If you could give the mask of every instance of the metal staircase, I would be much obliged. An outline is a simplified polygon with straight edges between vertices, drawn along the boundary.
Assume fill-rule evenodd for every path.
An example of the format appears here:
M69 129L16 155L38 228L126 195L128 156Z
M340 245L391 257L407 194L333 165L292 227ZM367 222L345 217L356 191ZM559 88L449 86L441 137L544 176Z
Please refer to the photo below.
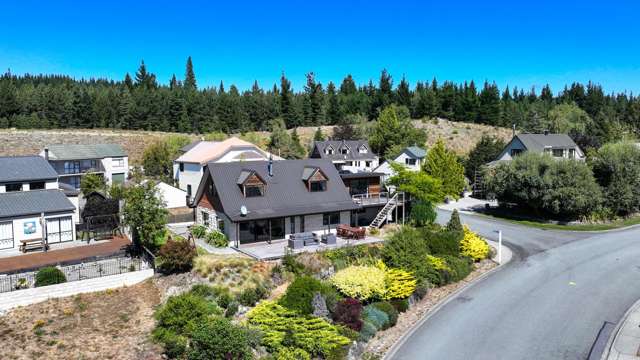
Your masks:
M387 218L390 212L396 208L398 201L397 202L399 192L396 192L379 212L369 226L370 229L376 228L377 230L382 225Z

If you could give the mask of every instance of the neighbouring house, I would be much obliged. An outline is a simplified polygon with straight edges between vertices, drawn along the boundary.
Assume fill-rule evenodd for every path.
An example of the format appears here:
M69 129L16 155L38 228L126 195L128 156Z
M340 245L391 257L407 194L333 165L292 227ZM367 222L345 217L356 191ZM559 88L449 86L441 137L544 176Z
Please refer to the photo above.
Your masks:
M188 222L193 223L194 219L194 210L188 206L187 199L187 192L183 190L162 182L158 182L155 187L157 192L157 195L160 196L165 205L165 208L169 211L168 223L186 223Z
M352 212L362 208L351 197L337 170L330 161L322 159L306 159L300 160L230 162L224 163L209 162L204 169L205 175L196 193L192 206L196 208L196 222L209 228L221 231L227 235L233 245L238 246L245 244L289 238L289 234L334 229L339 224L350 224Z
M55 189L44 189L27 191L0 193L0 251L18 249L27 242L32 242L54 244L74 241L76 237L74 224L78 222L78 217L75 205L71 203L62 191Z
M129 171L128 158L127 154L121 146L116 144L61 144L48 146L39 154L50 163L58 174L60 183L66 184L75 189L79 189L82 176L88 173L94 173L103 177L107 184L120 183L124 183L128 176Z
M251 143L240 139L236 137L232 137L222 141L200 141L194 142L184 147L185 152L173 162L173 177L177 184L179 189L183 190L192 198L200 183L204 173L203 169L207 163L219 163L245 161L268 160L271 156L276 160L280 160L280 157L274 156Z
M502 161L508 161L513 159L513 157L525 152L545 153L550 155L555 158L572 159L584 161L586 157L582 150L578 146L567 134L551 134L546 132L541 134L525 133L515 135L495 161L489 164L496 163Z
M391 167L391 162L393 162L404 165L408 170L415 171L420 171L427 153L426 150L416 146L411 146L404 149L397 157L390 161L385 161L374 171L383 174L383 182L385 182L391 177L395 175L394 171Z
M358 173L359 172L372 172L379 164L379 158L376 154L372 152L368 142L363 140L330 140L326 141L315 141L309 157L316 159L326 159L331 161L340 172Z

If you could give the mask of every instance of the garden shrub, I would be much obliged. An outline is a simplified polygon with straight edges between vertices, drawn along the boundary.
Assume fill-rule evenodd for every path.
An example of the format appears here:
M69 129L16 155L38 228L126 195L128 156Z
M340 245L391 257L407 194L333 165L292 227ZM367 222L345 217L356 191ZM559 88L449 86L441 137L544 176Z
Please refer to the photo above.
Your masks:
M446 226L446 230L450 232L457 232L462 233L463 229L463 227L460 219L458 210L454 209L448 222Z
M450 255L457 256L460 252L460 242L463 237L463 232L443 230L438 231L428 230L422 232L424 233L425 240L429 253L440 255Z
M64 273L59 269L55 267L44 267L39 270L36 274L35 279L35 287L45 286L58 284L66 282L66 278Z
M238 312L240 304L236 301L231 301L226 308L224 315L225 317L230 318L231 318Z
M304 265L297 261L296 256L290 251L286 251L286 252L282 259L282 265L286 271L290 272L296 275L301 275L306 273L306 269L305 269Z
M414 296L419 300L423 299L429 292L430 289L428 284L421 284L417 286L415 291L414 292Z
M191 339L187 357L189 360L234 359L240 360L253 359L253 355L245 329L239 326L233 324L227 319L219 317L213 317L195 324L191 333Z
M383 299L387 300L392 299L401 299L409 297L414 292L417 282L414 276L410 273L401 269L385 269L385 291Z
M463 258L445 255L443 258L446 262L447 266L447 271L449 275L449 282L457 282L464 279L470 274L473 269L472 261L468 258Z
M318 317L301 315L282 306L272 301L263 301L246 314L248 323L262 331L264 335L261 343L272 353L278 353L281 348L301 349L307 352L311 357L320 356L325 357L338 348L346 346L352 343L350 339L342 335L337 327Z
M217 248L224 248L228 246L229 245L229 241L226 235L223 233L219 231L215 230L213 230L206 235L206 242L211 245Z
M431 202L419 200L412 206L410 214L410 219L411 223L418 227L422 227L435 222L437 215L434 205Z
M225 309L228 307L229 303L233 301L233 298L228 288L223 287L219 286L212 286L204 284L196 284L191 288L190 293L204 298L211 301L215 301L219 306Z
M431 256L433 255L427 255L426 259L428 263L432 266L437 270L441 271L445 271L449 270L448 267L447 263L445 259L441 257Z
M489 245L480 237L475 233L470 230L466 225L464 228L464 237L460 244L461 251L461 255L466 256L476 261L485 259L489 255L490 251Z
M377 267L371 266L351 266L339 271L332 277L331 281L341 292L347 296L361 300L366 300L374 298L379 298L383 296L385 292L385 272Z
M396 309L399 313L403 313L409 309L409 303L408 299L392 299L394 300L390 300L390 302Z
M389 323L389 316L383 311L371 305L369 305L364 308L363 312L363 316L364 320L369 322L375 326L377 330L382 330L387 328Z
M196 225L191 228L191 234L196 238L201 239L205 237L207 230L207 229L205 226L201 225Z
M359 339L366 342L367 341L374 337L377 331L377 329L375 325L370 322L365 320L359 333Z
M380 256L381 245L358 245L354 246L340 248L323 252L323 256L331 261L337 271L343 269L351 265L358 265L371 264L375 263Z
M386 241L382 250L382 257L386 265L393 268L398 268L406 270L414 274L417 278L421 280L428 277L428 270L427 265L424 260L428 253L428 249L420 231L412 227L404 226L396 232Z
M322 293L323 285L320 281L310 276L303 275L295 278L295 280L290 284L285 293L279 300L278 303L290 310L296 311L302 314L312 314L314 309L313 308L312 303L315 293Z
M169 239L166 243L161 246L158 255L158 270L163 273L168 274L180 272L190 271L193 266L193 261L197 254L194 246L189 241Z
M387 328L395 326L397 322L398 318L398 312L394 306L390 303L386 301L382 301L384 302L378 302L374 303L371 305L387 314L389 321L387 325Z
M164 350L164 354L170 359L182 357L186 351L188 342L188 338L183 335L179 335L172 331L161 327L157 327L153 330L152 335L153 339L157 342L163 344Z
M335 308L333 315L333 319L335 323L341 324L355 331L360 331L362 327L361 313L363 308L361 304L357 299L352 298L348 298L338 302Z
M258 286L246 288L239 293L236 299L239 303L245 306L249 306L250 307L255 305L259 301L267 297L268 295L268 290L264 286L258 285Z
M308 352L307 352L299 348L295 348L281 347L275 355L275 360L310 360L311 358Z

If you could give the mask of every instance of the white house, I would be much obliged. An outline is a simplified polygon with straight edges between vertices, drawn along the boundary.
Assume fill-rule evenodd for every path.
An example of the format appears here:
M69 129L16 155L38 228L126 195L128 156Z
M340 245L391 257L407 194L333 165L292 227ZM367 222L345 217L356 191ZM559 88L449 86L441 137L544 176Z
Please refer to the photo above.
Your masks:
M21 156L17 157L0 157L0 214L0 251L18 250L25 241L54 244L75 241L75 224L79 221L78 217L77 204L72 203L62 190L58 189L58 175L49 163L39 156Z
M190 144L184 153L173 162L173 176L179 188L183 190L188 194L190 198L193 197L198 187L203 176L203 168L208 162L219 163L246 161L253 161L268 160L272 155L253 144L235 137L232 137L223 141L202 141ZM281 157L273 156L273 160L281 160Z
M59 177L59 182L69 185L75 189L79 189L82 176L88 173L94 173L102 176L106 180L107 184L118 183L124 183L128 177L129 170L128 157L125 151L120 145L114 144L63 144L59 145L49 145L39 154L53 166Z
M384 174L382 178L384 183L391 177L395 175L395 173L391 167L390 162L393 162L404 165L408 170L415 171L419 171L422 167L427 151L417 146L412 146L404 149L397 157L390 161L383 162L375 171L376 172Z
M372 172L379 164L379 158L371 149L367 141L361 140L331 140L327 141L315 141L309 158L325 159L330 160L340 172L354 173L365 172Z

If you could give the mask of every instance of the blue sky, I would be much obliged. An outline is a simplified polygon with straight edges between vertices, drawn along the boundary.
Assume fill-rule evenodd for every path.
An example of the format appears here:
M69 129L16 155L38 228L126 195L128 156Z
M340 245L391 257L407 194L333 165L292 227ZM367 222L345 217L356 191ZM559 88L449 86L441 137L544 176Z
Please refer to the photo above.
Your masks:
M17 73L62 73L77 77L100 77L122 79L126 72L134 73L142 58L161 83L167 83L173 73L182 79L186 57L192 55L199 86L236 83L241 89L249 87L255 78L264 87L274 85L283 70L298 90L302 88L305 73L313 71L321 82L338 82L350 72L359 84L378 78L381 69L387 68L397 83L404 73L413 86L417 80L454 80L496 81L501 87L507 84L528 88L550 83L555 93L567 83L592 80L602 84L606 91L640 91L640 1L574 1L562 3L544 0L532 2L506 1L440 1L436 2L370 1L290 1L286 2L248 1L208 2L204 1L104 2L8 0L2 3L0 29L0 69Z

